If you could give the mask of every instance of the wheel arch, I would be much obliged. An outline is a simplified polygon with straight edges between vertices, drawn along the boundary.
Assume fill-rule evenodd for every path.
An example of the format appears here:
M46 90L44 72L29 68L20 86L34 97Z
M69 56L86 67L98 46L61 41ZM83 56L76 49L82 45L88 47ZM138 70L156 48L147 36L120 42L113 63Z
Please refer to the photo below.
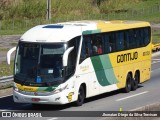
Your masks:
M87 95L87 90L86 83L80 83L82 84L78 87L80 88L80 86L82 86L84 89L85 95L85 99Z

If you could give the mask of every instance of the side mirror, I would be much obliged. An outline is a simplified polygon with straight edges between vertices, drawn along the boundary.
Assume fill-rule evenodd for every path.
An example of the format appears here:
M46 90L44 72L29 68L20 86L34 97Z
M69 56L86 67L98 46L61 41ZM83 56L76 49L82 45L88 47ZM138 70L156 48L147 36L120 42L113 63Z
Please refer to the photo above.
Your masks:
M7 64L10 64L11 56L11 55L16 49L16 47L14 47L10 49L7 53Z
M72 47L68 48L65 52L63 56L63 66L66 67L67 66L68 58L68 57L70 53L74 48L75 47Z

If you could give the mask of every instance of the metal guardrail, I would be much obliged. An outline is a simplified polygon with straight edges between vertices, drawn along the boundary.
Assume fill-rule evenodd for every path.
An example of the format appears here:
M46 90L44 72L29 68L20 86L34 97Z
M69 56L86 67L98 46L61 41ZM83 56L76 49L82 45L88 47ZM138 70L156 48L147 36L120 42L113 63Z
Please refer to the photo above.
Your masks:
M13 76L4 76L6 77L1 77L0 79L0 83L3 83L13 81Z

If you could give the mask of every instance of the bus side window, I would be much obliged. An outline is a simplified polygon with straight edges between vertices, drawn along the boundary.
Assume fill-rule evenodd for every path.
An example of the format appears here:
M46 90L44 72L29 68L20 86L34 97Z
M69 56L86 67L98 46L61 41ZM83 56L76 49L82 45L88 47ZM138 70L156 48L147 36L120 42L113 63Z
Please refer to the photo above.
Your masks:
M127 31L125 31L125 35L126 45L126 49L129 49L129 32Z
M124 48L124 32L122 30L121 32L117 32L116 35L116 47L117 51L123 50Z
M107 32L104 36L104 50L105 54L109 53L111 50L109 43L109 36Z
M147 45L149 43L150 39L150 37L149 28L144 28L143 32L144 34L144 44Z
M105 48L106 50L105 41L105 34L102 34L101 39L102 52L102 54L105 54Z
M139 29L135 29L135 35L136 47L140 47L140 33Z
M140 46L143 47L144 45L144 35L142 27L140 30L139 28L140 36Z
M84 38L82 42L81 52L80 59L80 63L85 60L86 56L86 48Z
M85 47L86 51L86 58L92 56L92 49L91 40L91 36L84 36Z
M80 62L80 63L86 59L88 57L92 56L92 49L91 40L91 36L84 36L83 38L81 51Z
M98 34L96 37L96 42L97 50L97 54L99 54L99 55L103 53L103 49L102 44L103 44L102 39L102 34Z
M135 48L136 46L135 38L135 34L133 29L129 30L129 48Z
M70 47L74 46L74 48L70 53L68 57L68 64L66 72L66 76L68 77L72 75L74 72L75 71L77 58L79 46L80 38L79 36L74 38L68 42L68 47Z
M116 51L115 43L116 45L115 40L115 33L113 32L111 33L109 33L109 46L110 52L112 52Z

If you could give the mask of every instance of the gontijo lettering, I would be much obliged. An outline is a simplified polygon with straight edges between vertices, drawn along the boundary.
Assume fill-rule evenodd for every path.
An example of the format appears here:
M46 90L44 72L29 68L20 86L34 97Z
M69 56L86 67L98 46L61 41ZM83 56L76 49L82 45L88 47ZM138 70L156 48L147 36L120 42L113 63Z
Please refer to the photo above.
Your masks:
M136 60L138 57L138 52L132 52L134 53L130 53L122 54L117 56L117 63L125 62L130 61Z

